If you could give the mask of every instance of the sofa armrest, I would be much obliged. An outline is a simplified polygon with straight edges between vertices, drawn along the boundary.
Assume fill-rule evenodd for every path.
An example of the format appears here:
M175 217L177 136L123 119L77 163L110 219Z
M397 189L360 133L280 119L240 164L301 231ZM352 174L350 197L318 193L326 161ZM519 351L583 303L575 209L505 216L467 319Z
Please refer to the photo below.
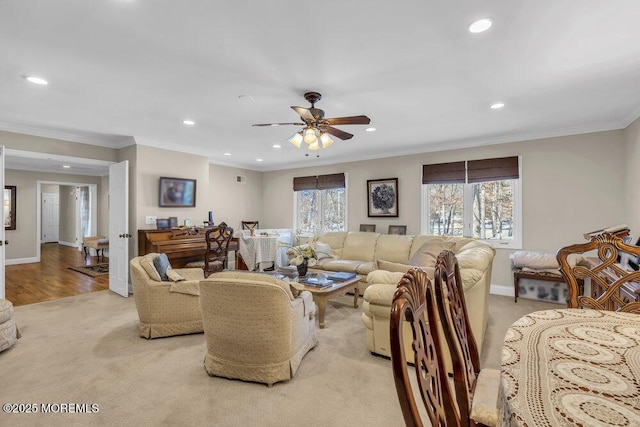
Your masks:
M394 293L396 289L396 285L394 285L383 283L378 283L369 285L364 293L363 299L370 304L389 306L390 307L392 303Z
M293 308L297 307L302 305L303 309L303 316L305 317L314 318L316 311L316 305L313 299L312 294L308 291L301 291L298 295L291 303Z
M381 284L380 283L384 284L393 285L394 288L402 278L405 274L401 272L392 272L384 270L375 270L370 272L367 276L367 285Z

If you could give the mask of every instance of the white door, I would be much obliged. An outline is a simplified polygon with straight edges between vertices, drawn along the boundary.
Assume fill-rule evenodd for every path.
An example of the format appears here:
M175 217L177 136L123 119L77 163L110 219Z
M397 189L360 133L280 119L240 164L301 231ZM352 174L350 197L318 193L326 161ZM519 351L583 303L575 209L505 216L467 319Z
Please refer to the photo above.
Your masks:
M59 194L51 193L42 193L42 234L41 239L42 243L57 242L59 237Z
M5 233L4 220L3 223L0 227L0 298L3 299L5 298L5 254L4 245L9 242L5 242ZM0 189L2 189L4 195L4 163L5 149L4 145L0 145Z
M129 269L129 259L128 252L130 235L128 229L128 171L129 161L123 161L123 162L109 166L109 286L110 290L119 294L124 297L128 297L129 289L128 283Z

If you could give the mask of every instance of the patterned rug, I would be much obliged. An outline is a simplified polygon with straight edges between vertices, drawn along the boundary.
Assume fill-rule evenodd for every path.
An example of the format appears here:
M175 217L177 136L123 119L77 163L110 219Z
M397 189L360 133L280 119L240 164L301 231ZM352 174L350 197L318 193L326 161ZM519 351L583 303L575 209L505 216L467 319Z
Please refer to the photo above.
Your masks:
M99 264L87 266L84 265L80 266L67 267L70 269L92 277L107 275L109 274L109 264L105 263L103 264Z

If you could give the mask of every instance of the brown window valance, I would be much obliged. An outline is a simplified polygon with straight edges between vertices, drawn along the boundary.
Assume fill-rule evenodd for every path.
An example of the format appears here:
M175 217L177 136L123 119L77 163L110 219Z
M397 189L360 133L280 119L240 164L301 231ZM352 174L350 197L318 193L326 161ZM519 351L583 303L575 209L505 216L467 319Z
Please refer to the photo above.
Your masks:
M320 190L338 188L345 188L345 173L339 173L337 174L332 174L316 176L298 177L293 177L293 190L298 191L316 189Z
M460 162L443 163L439 164L423 165L423 174L422 183L425 184L450 183L465 183L465 161L458 161Z
M517 156L510 157L456 162L426 165L423 165L423 173L422 184L465 183L470 183L519 178L519 160Z
M508 179L519 179L519 169L518 156L510 157L468 161L467 164L467 178L469 183L501 180Z

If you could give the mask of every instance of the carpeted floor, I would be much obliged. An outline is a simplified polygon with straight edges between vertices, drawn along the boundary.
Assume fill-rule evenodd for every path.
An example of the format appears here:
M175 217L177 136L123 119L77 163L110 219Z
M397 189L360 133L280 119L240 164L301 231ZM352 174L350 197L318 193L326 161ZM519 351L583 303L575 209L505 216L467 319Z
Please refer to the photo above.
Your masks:
M109 274L109 263L104 263L102 264L98 264L86 266L85 265L68 267L70 269L92 277L107 275Z
M360 319L362 308L352 309L350 296L330 301L326 317L326 328L318 331L320 344L305 357L294 379L269 388L264 385L211 377L203 369L205 347L203 334L148 340L138 337L137 315L133 298L124 299L107 290L53 301L16 307L15 317L23 336L14 347L0 354L0 403L37 403L38 414L7 414L0 411L0 425L23 426L113 425L130 426L180 425L253 426L390 426L403 425L392 377L389 360L371 355L366 349L365 331ZM515 305L511 297L491 296L489 328L483 351L483 366L499 368L502 339L507 328L514 320L531 311L561 307L557 304L522 299ZM97 404L97 413L43 413L40 404L50 404L53 410L68 404Z

